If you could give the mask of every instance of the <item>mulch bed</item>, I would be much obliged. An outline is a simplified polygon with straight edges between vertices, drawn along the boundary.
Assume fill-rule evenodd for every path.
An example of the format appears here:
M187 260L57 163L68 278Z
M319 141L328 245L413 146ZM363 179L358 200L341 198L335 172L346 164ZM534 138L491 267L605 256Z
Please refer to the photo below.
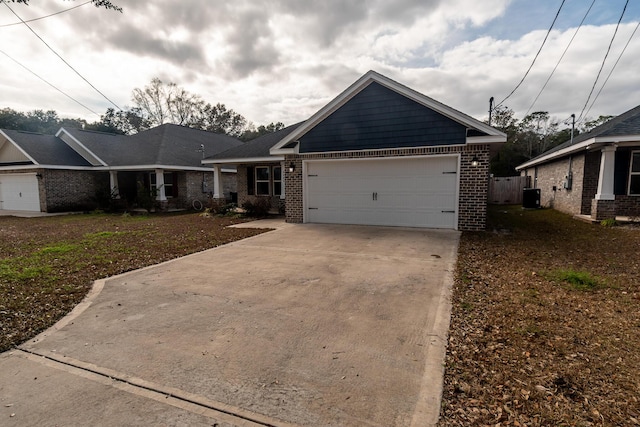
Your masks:
M524 210L519 207L494 207L490 211L490 231L482 233L462 233L453 296L453 310L446 361L444 391L440 426L640 426L640 227L609 227L581 222L552 210ZM595 286L578 286L558 279L556 271L584 272L597 281Z

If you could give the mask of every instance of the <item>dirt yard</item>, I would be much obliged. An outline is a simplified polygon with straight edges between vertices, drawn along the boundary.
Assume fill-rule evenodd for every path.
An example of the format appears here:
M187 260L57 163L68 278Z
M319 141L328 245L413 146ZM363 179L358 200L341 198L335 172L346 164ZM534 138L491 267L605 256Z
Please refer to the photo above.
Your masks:
M640 227L609 227L581 222L552 210L524 210L519 207L493 207L490 216L490 230L484 233L464 233L461 239L453 299L453 310L446 364L445 383L440 426L640 426Z

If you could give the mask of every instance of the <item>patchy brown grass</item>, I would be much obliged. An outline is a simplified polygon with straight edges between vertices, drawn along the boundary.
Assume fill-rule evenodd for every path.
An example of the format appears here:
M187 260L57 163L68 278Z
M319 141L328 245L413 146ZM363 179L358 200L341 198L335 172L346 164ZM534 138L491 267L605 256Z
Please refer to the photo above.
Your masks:
M227 226L245 221L237 218L205 217L193 214L168 214L145 216L128 216L97 214L31 218L0 217L0 352L14 347L49 327L66 314L86 295L94 280L155 264L261 233L266 230L227 228Z
M640 228L606 227L581 222L552 210L524 210L518 207L492 207L490 214L490 231L483 233L464 233L461 239L453 297L453 309L446 363L445 384L440 426L640 426Z

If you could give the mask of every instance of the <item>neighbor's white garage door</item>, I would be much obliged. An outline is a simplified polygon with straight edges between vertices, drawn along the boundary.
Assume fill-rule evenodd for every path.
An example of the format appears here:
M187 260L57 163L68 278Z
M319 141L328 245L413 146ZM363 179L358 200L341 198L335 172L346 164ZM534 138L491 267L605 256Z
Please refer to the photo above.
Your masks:
M457 156L442 156L444 157L327 161L305 161L306 170L305 179L305 222L441 228L457 229L457 172L458 160Z
M0 209L5 210L40 211L40 203L37 177L33 174L18 174L6 175L0 174Z

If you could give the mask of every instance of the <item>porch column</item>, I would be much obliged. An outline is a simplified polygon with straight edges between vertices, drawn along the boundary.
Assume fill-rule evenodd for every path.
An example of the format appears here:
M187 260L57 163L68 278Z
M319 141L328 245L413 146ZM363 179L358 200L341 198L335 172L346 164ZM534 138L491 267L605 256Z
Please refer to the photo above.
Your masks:
M288 173L288 169L285 169L285 161L281 161L281 192L280 199L285 199L285 174Z
M164 182L164 170L162 169L156 169L155 171L156 183L156 192L157 190L156 200L162 202L167 200L165 191Z
M110 193L112 198L116 199L120 199L118 184L117 171L109 171L110 179Z
M599 174L598 187L595 197L596 200L615 200L614 187L615 152L617 147L614 145L602 148L601 153L601 161Z
M213 172L214 174L214 184L213 199L219 199L224 197L222 185L222 179L221 164L215 164Z

